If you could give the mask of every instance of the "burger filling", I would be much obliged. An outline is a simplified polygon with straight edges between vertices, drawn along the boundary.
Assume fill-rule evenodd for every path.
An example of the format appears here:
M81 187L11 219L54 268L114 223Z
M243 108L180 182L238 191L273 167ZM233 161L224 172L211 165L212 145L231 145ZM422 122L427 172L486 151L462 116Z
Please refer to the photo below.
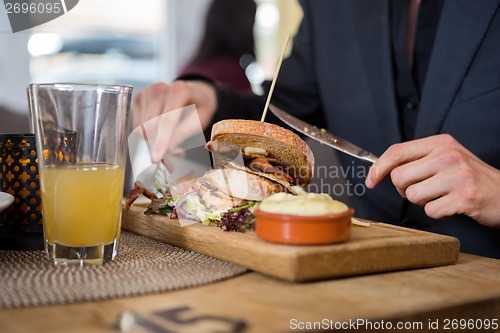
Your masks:
M254 229L253 207L258 203L273 194L282 192L296 194L303 190L297 186L292 186L294 179L278 166L275 161L267 156L267 152L261 148L248 147L243 152L244 165L235 164L230 158L223 158L218 162L219 168L209 170L202 177L198 179L180 195L172 196L169 190L163 192L163 198L158 198L143 187L140 183L136 183L136 187L132 192L135 198L127 198L127 209L138 195L142 193L152 200L145 214L161 214L190 221L200 221L204 224L211 224L216 225L227 231L242 231Z

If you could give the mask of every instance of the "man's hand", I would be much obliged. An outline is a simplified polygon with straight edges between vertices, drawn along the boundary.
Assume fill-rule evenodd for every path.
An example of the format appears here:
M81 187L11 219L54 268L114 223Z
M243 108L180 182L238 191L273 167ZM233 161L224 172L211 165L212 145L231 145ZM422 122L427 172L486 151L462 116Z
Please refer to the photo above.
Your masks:
M366 187L373 188L385 177L390 174L391 179L401 196L416 204L423 206L427 215L432 218L438 219L458 214L465 214L482 224L489 227L500 227L500 171L482 161L461 145L450 135L444 134L394 145L388 148L371 168L366 180Z
M135 96L133 110L133 129L141 125L152 119L170 111L183 107L194 104L198 112L194 115L195 119L176 117L168 117L168 121L163 121L159 120L156 124L156 129L148 131L148 140L151 147L152 158L152 162L156 163L160 161L169 154L175 153L178 145L191 136L196 133L200 123L203 128L206 128L215 113L217 106L217 99L215 90L213 86L205 82L199 81L184 81L178 80L171 84L161 83L156 83L147 87Z

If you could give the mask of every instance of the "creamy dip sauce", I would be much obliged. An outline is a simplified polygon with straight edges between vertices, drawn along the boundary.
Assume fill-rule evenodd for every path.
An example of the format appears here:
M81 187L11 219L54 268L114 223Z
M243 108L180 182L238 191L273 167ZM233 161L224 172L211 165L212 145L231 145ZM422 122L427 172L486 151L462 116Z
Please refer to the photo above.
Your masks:
M259 204L259 209L266 212L275 213L290 214L294 215L307 216L342 213L348 210L348 206L342 202L332 199L328 194L307 193L300 195L295 195L287 193L276 193L265 199Z

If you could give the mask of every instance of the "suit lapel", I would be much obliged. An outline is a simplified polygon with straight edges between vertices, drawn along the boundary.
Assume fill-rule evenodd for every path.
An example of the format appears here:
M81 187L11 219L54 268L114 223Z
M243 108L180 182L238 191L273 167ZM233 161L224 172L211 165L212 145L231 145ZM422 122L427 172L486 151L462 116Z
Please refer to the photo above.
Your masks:
M464 0L451 0L444 3L434 46L433 53L428 69L425 83L421 98L421 102L415 137L423 137L439 133L443 123L478 48L496 11L500 0L482 0L478 1Z

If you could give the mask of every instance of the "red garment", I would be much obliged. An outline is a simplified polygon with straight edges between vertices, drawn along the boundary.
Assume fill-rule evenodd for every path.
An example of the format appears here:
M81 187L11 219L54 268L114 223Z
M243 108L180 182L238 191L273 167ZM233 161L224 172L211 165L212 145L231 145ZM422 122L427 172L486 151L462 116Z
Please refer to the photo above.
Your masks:
M180 75L195 74L202 75L236 90L247 91L252 89L243 69L239 63L239 59L228 57L220 57L209 60L202 64L194 65L188 65L181 71Z

